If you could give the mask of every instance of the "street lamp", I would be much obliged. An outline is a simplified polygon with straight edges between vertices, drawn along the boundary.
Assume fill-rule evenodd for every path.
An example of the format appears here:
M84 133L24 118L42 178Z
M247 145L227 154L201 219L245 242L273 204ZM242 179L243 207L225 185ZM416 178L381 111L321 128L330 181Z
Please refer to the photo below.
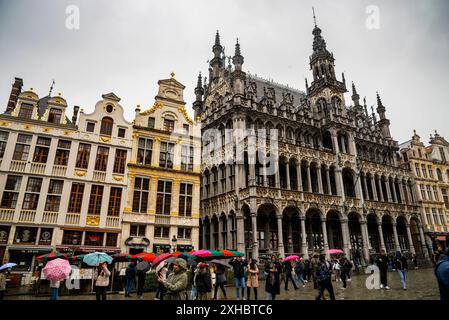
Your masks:
M175 252L176 251L176 247L177 241L176 235L173 235L173 238L171 240L172 252Z

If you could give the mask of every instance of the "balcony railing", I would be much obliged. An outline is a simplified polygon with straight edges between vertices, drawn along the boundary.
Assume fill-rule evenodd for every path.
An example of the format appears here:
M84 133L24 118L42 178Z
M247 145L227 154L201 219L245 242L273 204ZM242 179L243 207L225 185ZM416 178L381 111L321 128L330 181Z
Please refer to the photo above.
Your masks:
M12 160L10 164L10 168L9 169L10 171L19 172L25 172L26 166L26 161L16 160Z
M15 209L7 209L4 208L0 209L0 221L5 222L12 222L14 217Z
M56 176L65 177L66 175L67 170L67 166L59 165L54 165L52 171L52 175Z
M21 210L20 213L19 218L19 222L30 223L35 222L36 212L35 210Z
M30 172L34 174L44 174L45 172L46 164L44 163L33 163L35 162L31 163Z
M99 181L104 182L106 178L106 172L100 171L94 171L93 174L93 180L95 181Z
M168 215L155 215L155 224L170 224L170 216Z
M57 224L58 216L58 212L43 212L42 223L51 224Z
M118 217L112 216L108 216L106 219L106 227L109 228L120 228L120 218Z
M65 224L68 225L79 225L80 219L80 214L76 213L67 213L66 216Z

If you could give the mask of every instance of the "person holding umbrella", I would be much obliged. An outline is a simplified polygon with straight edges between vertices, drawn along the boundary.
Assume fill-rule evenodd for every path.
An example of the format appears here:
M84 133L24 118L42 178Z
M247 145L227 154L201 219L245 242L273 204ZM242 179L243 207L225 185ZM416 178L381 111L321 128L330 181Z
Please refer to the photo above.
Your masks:
M225 288L226 280L227 282L226 275L226 271L225 267L221 264L215 263L211 263L214 267L215 276L214 295L213 300L217 300L218 290L218 288L220 288L223 294L225 301L227 298L227 296Z
M99 264L99 265L95 270L94 278L95 282L95 286L96 298L97 301L102 300L106 300L106 290L109 284L109 278L111 274L107 267L107 262L104 262Z
M197 267L195 271L194 279L193 283L196 289L197 295L197 300L208 300L208 294L209 292L210 294L212 285L211 284L211 280L209 271L207 269L207 264L203 262L197 263Z
M146 276L146 272L148 271L150 267L149 263L145 261L142 261L137 264L136 268L137 276L137 295L139 299L143 299L143 289L145 281Z
M241 299L244 300L245 298L244 294L245 286L245 267L247 266L247 262L243 260L241 256L232 259L229 263L233 268L234 274L234 283L236 290L236 296L239 301L240 297L240 290L239 290L241 287L241 292L242 294Z
M181 258L177 258L173 264L173 271L166 280L162 277L158 275L157 279L163 286L167 290L166 299L169 300L187 300L188 296L187 295L188 277L187 273L188 267L186 260Z

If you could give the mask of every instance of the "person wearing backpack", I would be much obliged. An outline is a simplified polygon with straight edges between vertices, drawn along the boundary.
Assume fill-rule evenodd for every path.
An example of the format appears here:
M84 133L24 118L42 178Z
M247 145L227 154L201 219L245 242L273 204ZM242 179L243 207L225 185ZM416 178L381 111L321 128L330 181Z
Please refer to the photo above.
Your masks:
M439 285L440 297L441 301L449 302L449 248L447 248L444 253L445 254L440 255L440 259L436 262L435 269L435 274Z
M325 255L321 254L319 258L319 262L317 266L316 273L318 288L318 292L316 296L316 300L320 300L323 296L324 290L327 290L329 294L331 300L335 300L335 297L331 279L332 271L332 266L330 262L325 259Z

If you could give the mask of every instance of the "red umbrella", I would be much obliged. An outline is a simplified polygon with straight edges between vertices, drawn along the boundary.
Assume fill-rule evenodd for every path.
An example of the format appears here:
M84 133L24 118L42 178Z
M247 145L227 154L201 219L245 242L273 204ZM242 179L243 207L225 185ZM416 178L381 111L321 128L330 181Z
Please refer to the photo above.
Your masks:
M152 264L153 267L157 267L158 264L167 259L173 256L172 255L171 253L164 253L162 254L155 259Z
M147 253L143 252L132 256L133 261L134 259L147 262L153 262L159 255L159 254L151 252L152 253Z

